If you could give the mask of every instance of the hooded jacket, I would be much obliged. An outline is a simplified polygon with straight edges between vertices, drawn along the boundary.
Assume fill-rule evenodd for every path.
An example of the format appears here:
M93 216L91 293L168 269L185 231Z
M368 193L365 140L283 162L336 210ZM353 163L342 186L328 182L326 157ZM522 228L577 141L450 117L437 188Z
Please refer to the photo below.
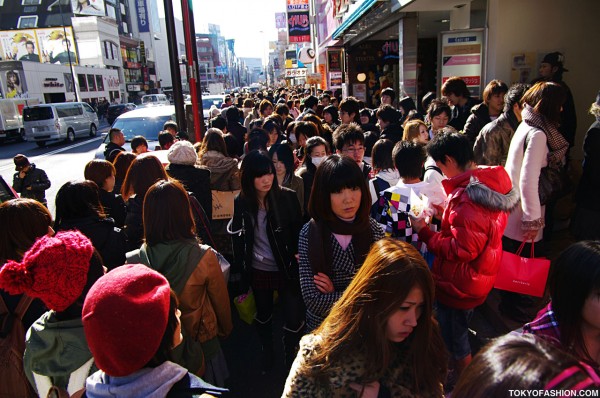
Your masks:
M180 302L181 318L182 325L188 335L203 343L218 336L225 337L230 334L232 327L231 312L227 286L216 256L210 247L198 244L196 240L184 240L161 243L151 246L143 244L140 250L140 256L141 262L164 275L177 295Z
M63 321L57 320L55 311L48 311L35 322L27 332L25 353L23 360L25 374L40 396L45 398L49 389L52 385L66 389L71 394L81 389L85 386L86 377L97 370L93 362L93 358L87 344L81 318Z
M494 284L502 255L502 236L507 223L507 213L517 205L519 199L517 191L512 188L511 180L502 166L479 168L467 171L450 179L441 182L448 196L448 204L443 214L440 232L434 232L427 228L422 228L419 232L419 239L426 243L429 250L436 256L433 265L432 272L436 287L436 299L444 305L458 309L471 309L483 303Z
M241 189L240 177L238 165L238 161L234 158L228 157L217 151L213 151L211 150L204 153L198 162L200 165L204 166L210 170L210 187L212 190L227 191L233 191Z

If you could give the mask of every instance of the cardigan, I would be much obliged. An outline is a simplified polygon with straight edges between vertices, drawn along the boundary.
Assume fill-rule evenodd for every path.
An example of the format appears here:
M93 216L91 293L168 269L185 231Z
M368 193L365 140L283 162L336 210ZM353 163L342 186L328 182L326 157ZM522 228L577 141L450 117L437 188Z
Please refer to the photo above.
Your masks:
M308 237L309 225L307 222L303 227L300 233L298 249L300 259L299 264L300 283L302 294L306 307L306 311L307 333L319 326L322 321L326 318L335 302L340 298L347 287L358 270L355 260L354 247L352 242L344 251L332 233L330 236L333 262L332 267L332 281L335 291L331 293L323 294L317 288L314 282L312 269L308 257ZM374 220L370 218L369 220L373 237L373 242L383 238L384 234L380 225Z

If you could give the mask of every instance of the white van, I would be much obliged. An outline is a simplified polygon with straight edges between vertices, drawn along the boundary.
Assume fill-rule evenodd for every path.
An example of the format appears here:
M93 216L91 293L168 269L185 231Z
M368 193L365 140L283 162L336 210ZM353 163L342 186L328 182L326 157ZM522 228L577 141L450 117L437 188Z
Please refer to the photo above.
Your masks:
M170 102L165 94L151 94L142 96L141 102L143 106L152 105L170 105Z
M25 131L25 140L34 142L41 147L45 146L48 141L64 140L68 142L73 142L77 136L89 136L93 137L97 135L97 128L99 124L97 115L93 108L88 104L83 102L70 102L68 103L61 103L45 104L29 107L25 107L23 111L23 124Z

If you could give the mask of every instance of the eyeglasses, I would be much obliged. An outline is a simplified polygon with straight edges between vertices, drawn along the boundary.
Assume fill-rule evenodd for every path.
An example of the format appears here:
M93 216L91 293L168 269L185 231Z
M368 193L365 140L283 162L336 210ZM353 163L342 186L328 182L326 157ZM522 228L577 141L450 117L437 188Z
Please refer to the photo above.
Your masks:
M345 153L359 153L364 151L366 149L363 147L349 147L351 148L342 149L342 152Z

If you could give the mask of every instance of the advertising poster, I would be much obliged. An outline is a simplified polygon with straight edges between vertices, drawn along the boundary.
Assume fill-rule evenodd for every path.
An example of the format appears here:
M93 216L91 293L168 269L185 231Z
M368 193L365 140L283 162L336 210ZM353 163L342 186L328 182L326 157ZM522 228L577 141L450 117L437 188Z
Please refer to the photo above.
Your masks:
M287 19L289 43L298 43L311 42L310 28L309 15L309 11L293 12L288 11L287 15Z
M482 77L483 41L484 30L469 30L471 31L449 32L441 33L442 53L441 66L441 81L444 82L449 78L455 76L461 77L466 83L473 97L481 97Z
M360 84L353 84L352 87L352 92L354 97L360 101L366 102L367 97L366 84L358 83Z
M3 60L16 60L25 61L40 62L39 49L36 37L35 30L31 29L29 30L7 31L0 31L0 47Z
M28 98L28 91L24 73L22 63L18 61L8 61L0 63L0 85L4 94L4 98Z
M337 89L342 87L342 72L330 72L329 75L329 81L330 83L329 88L332 89Z
M69 64L69 56L71 63L78 65L78 59L75 50L72 27L66 27L66 38L65 35L65 31L62 27L58 28L37 29L36 31L42 63L63 64Z
M537 54L534 52L523 52L519 53L511 53L511 84L520 83L528 83L534 79L537 75Z
M327 54L328 64L328 68L330 72L341 72L342 70L342 65L341 56L342 52L339 50L335 50L331 51L328 51Z
M74 14L79 15L101 16L105 16L105 9L104 0L71 0L71 4L72 8Z

